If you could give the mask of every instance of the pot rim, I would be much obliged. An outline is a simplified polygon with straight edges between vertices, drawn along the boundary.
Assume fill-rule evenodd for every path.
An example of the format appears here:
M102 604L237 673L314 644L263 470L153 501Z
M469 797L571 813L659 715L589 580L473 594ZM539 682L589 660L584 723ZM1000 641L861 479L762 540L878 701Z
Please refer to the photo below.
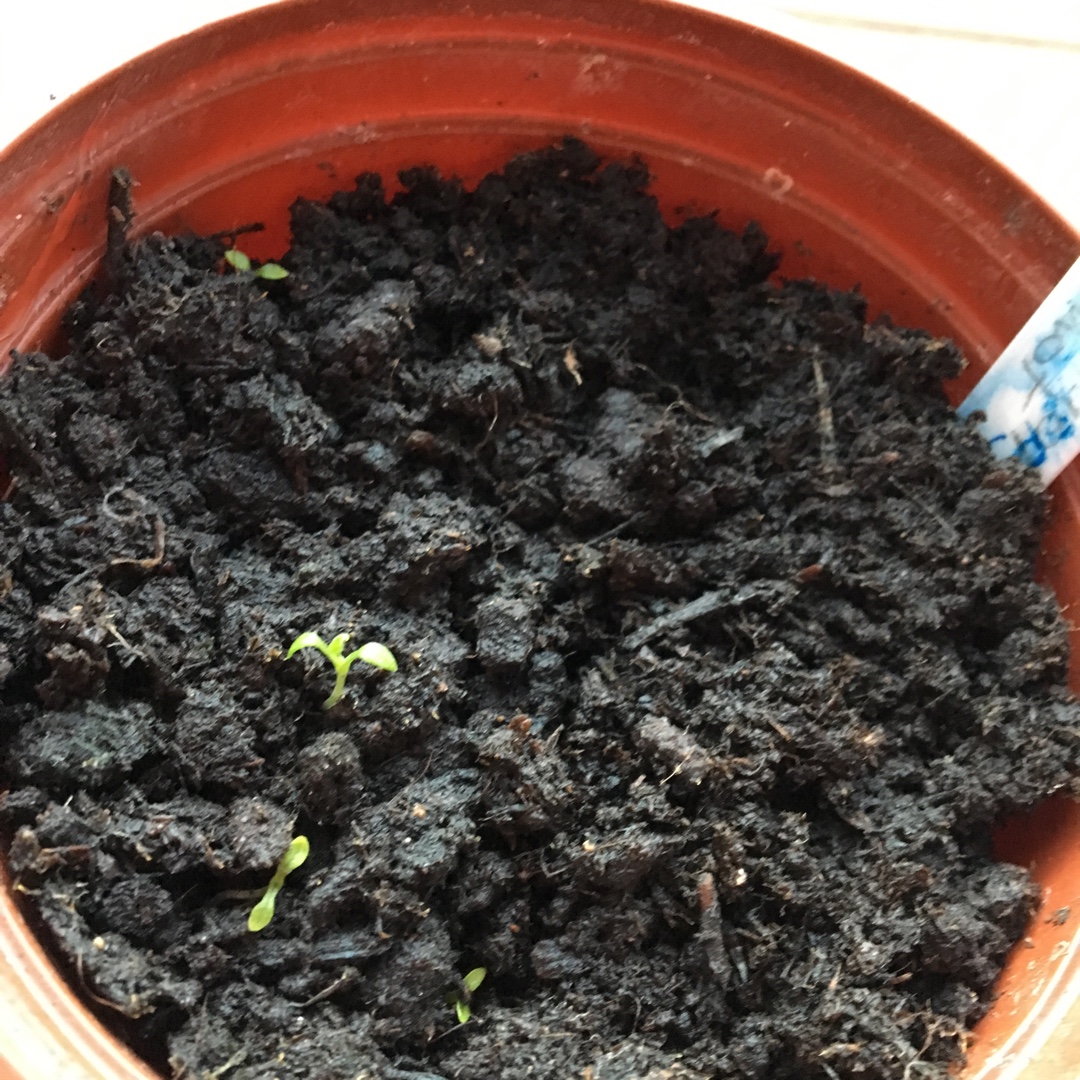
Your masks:
M458 0L283 0L208 25L131 60L65 99L0 152L0 206L23 195L27 177L42 177L36 193L79 190L78 168L102 168L94 159L96 138L115 133L123 116L139 117L138 100L176 89L176 108L220 89L215 83L201 90L195 83L242 62L249 78L273 78L274 72L262 66L260 46L289 37L298 42L359 25L388 43L437 23L443 38L457 34L464 40L511 30L524 43L549 33L579 31L592 43L608 41L641 51L657 63L719 65L777 98L787 96L826 122L851 112L850 130L859 133L868 123L885 145L908 144L912 170L920 169L953 195L960 218L972 206L1007 223L1021 205L1025 216L1008 245L998 246L1002 274L1013 274L1020 297L1011 316L1017 330L1080 251L1080 235L1037 194L973 142L924 109L863 74L785 38L722 15L663 0L474 0L464 13ZM102 1027L70 991L31 933L14 903L6 872L0 894L0 1014L12 1018L5 1026L13 1033L0 1076L145 1080L155 1075ZM56 307L82 284L104 248L101 242L58 285L47 306ZM6 295L4 254L20 223L0 219L0 310L17 300L32 308L37 296ZM70 226L89 204L67 197L50 212ZM357 48L356 37L343 38L339 48L348 54ZM27 983L35 988L31 997L16 992ZM151 212L143 224L155 225Z

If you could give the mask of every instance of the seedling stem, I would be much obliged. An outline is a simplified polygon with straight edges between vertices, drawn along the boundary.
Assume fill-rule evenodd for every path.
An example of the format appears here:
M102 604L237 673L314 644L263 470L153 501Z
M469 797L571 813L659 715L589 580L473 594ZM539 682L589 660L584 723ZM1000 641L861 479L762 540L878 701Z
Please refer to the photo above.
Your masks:
M294 838L282 856L263 896L251 911L248 921L248 929L252 932L260 931L268 925L274 915L276 897L285 883L287 875L304 863L309 853L309 842L306 836L301 835Z
M346 677L351 666L357 659L388 672L398 671L397 661L387 647L379 643L369 642L348 655L344 655L344 647L351 635L347 633L336 635L328 645L317 633L307 632L298 636L289 648L286 659L291 658L299 649L314 648L321 652L332 664L336 673L336 681L331 693L324 703L324 708L329 709L339 702L344 694Z

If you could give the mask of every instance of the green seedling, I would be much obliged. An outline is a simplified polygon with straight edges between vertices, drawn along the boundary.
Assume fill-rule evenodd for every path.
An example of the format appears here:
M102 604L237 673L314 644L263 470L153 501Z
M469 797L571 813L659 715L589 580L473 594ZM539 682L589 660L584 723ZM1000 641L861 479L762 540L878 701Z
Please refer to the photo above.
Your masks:
M226 262L240 273L252 272L252 265L250 257L236 247L225 251L224 256ZM282 266L273 262L268 262L253 271L253 276L266 280L280 280L289 276L289 272Z
M304 863L308 856L310 847L307 836L300 835L293 839L280 860L263 896L251 911L248 920L248 929L252 932L260 931L268 925L274 914L276 897L285 883L286 876Z
M387 647L375 642L369 642L348 655L344 655L344 646L351 636L347 633L339 634L327 645L315 632L307 632L298 636L287 651L286 659L290 658L299 650L305 648L315 648L331 661L336 673L335 687L324 703L324 708L329 709L342 699L348 670L357 659L387 672L395 672L398 668L396 659Z
M477 967L468 972L461 981L461 992L452 992L447 995L447 1003L454 1007L457 1019L460 1024L465 1024L472 1017L471 1002L472 996L484 981L487 972L485 967Z

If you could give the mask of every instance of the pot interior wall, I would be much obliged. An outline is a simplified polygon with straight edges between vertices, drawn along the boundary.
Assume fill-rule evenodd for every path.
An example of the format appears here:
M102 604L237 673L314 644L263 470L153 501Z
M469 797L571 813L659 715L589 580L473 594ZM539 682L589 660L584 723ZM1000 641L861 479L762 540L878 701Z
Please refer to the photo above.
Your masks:
M437 2L396 3L392 12L328 2L281 4L203 31L135 62L72 100L0 158L0 347L26 350L57 341L63 305L90 279L103 250L106 190L112 168L126 165L136 177L137 229L220 231L261 220L267 230L244 238L244 249L264 259L280 254L287 245L288 206L297 195L324 198L370 168L391 178L404 166L430 162L470 183L514 154L574 133L613 158L642 153L655 176L654 191L671 219L715 209L731 228L759 220L783 255L780 274L862 289L876 312L959 340L972 367L951 391L958 399L1023 322L1078 252L1076 238L1053 214L979 151L901 99L820 57L751 29L665 4L544 4L542 17L522 3L475 3L470 14L446 14ZM1080 934L1039 914L1003 977L1001 998L979 1032L967 1077L1058 1076L1080 1063L1080 1035L1064 1037L1065 1013L1080 1009ZM46 1060L20 1040L1 1046L14 1076L146 1076L65 994L33 943L5 889L0 903L0 1008L22 1009L44 1039L80 1045L91 1060L82 1073L21 1063ZM1031 866L1047 890L1044 912L1080 906L1080 809L1059 799L1002 831L1001 856ZM1042 571L1066 608L1080 600L1080 474L1071 469L1057 482ZM8 1001L13 978L31 982L28 1004Z

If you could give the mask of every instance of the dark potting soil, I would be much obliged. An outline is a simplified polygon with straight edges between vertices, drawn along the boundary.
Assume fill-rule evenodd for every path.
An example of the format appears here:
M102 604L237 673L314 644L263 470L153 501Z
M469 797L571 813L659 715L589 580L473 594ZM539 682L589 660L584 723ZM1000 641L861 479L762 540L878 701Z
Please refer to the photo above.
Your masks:
M1035 475L992 460L976 431L955 421L940 387L963 363L952 344L864 317L863 299L805 282L769 283L776 261L756 227L735 236L708 217L666 227L639 165L605 167L579 142L517 160L470 192L417 168L389 202L375 175L324 204L296 203L287 278L269 283L223 265L223 240L153 236L130 248L115 226L104 284L70 311L71 355L17 357L0 402L0 433L16 482L0 513L0 672L10 869L72 981L153 1063L182 1077L405 1080L942 1077L991 1001L994 978L1037 899L1025 872L990 857L994 823L1074 783L1080 713L1064 687L1067 634L1052 597L1032 580L1045 501ZM318 653L283 654L303 631L386 642L401 664L392 675L357 662L340 705L322 708L334 675ZM311 857L287 879L268 928L252 934L246 920L292 836L309 837ZM475 966L488 971L463 1025L447 998Z

